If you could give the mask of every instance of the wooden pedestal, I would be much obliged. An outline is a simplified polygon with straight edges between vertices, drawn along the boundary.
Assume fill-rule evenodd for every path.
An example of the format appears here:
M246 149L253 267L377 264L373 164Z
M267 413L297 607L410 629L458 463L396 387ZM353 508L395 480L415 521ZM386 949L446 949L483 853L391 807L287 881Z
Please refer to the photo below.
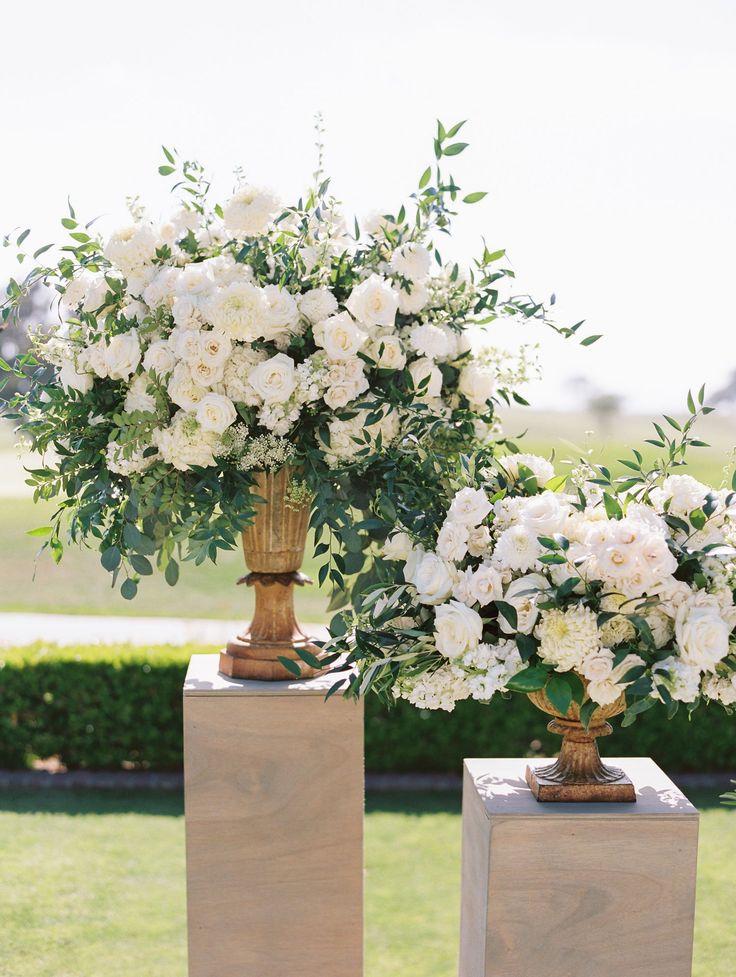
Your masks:
M460 977L690 977L691 971L698 828L698 812L650 758L611 759L611 763L624 768L636 787L637 803L538 803L525 780L526 759L470 759L465 761L463 794L463 830Z
M189 977L361 977L363 946L363 703L348 702L337 695L325 702L324 696L335 676L280 682L236 680L218 673L218 655L194 655L184 687L184 745L189 955Z

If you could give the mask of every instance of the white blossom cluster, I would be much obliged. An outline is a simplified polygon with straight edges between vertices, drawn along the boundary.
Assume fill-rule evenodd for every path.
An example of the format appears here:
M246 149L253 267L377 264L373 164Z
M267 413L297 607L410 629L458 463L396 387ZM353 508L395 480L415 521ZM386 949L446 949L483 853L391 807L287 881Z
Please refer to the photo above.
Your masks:
M101 381L119 382L119 413L148 415L146 436L111 442L106 454L109 470L130 476L161 460L179 471L215 465L224 434L246 416L249 436L291 437L305 415L325 415L321 433L312 436L331 467L349 464L379 441L384 450L402 434L402 411L381 401L379 421L365 422L376 411L364 405L375 397L375 382L408 369L416 400L442 413L461 406L486 415L504 369L503 358L471 354L470 324L459 319L461 306L467 310L472 287L468 282L462 302L446 267L433 274L431 250L417 240L382 246L382 261L366 265L348 294L339 296L328 285L333 259L357 244L346 236L344 221L335 209L311 217L296 254L303 270L297 284L281 285L275 259L270 259L270 283L242 257L240 244L277 238L295 222L271 191L243 184L216 216L182 208L165 222L155 223L136 210L137 221L112 233L102 252L111 266L94 274L83 269L67 281L63 301L67 324L47 340L43 354L58 368L58 382L70 396L85 396ZM453 374L442 373L444 364L456 367ZM380 237L386 221L371 230Z
M599 486L588 483L583 488L584 499L545 487L555 476L551 463L528 453L496 458L490 484L462 488L455 494L435 541L430 546L398 530L385 543L383 558L404 563L403 576L414 596L416 617L402 626L422 629L436 650L437 668L401 674L395 692L421 707L451 709L455 702L468 697L484 700L505 689L509 679L528 667L530 654L522 661L520 647L532 648L534 661L559 673L578 673L591 699L600 705L612 704L630 684L645 675L651 678L649 696L691 703L702 697L729 706L736 703L736 562L736 492L713 490L688 475L668 475L647 497L621 496L619 510L609 516Z

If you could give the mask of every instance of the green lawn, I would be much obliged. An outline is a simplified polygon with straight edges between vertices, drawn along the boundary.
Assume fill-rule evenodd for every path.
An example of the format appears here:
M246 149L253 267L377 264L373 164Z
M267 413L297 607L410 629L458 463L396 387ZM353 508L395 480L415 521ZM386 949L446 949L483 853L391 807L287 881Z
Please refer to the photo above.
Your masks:
M104 971L106 977L183 977L186 972L183 825L181 797L173 793L17 792L0 793L0 974L4 977L98 977ZM368 797L366 840L367 880L367 977L451 977L455 972L459 917L460 797L451 793L373 794ZM693 792L692 798L702 812L694 977L729 977L733 972L734 941L731 902L736 866L736 812L718 806L714 793Z

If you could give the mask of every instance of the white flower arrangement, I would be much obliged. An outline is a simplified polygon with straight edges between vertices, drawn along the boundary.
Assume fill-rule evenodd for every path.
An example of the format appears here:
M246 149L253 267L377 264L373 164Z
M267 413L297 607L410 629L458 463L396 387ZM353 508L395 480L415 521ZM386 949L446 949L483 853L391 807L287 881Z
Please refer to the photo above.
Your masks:
M499 317L546 320L544 306L512 293L513 273L502 265L504 253L485 250L469 273L442 263L433 235L448 232L459 187L443 175L440 163L466 147L452 140L460 128L439 126L435 143L436 167L428 167L408 205L351 234L322 176L297 205L283 205L274 192L242 181L224 204L215 202L202 168L167 151L161 174L174 177L183 200L174 213L157 222L136 205L131 223L100 239L71 212L62 222L71 235L55 264L38 264L48 245L27 256L33 266L22 283L11 281L1 315L5 322L30 289L43 284L59 293L59 325L48 326L16 371L31 378L31 390L11 403L10 411L41 454L62 440L67 447L60 465L40 465L32 476L38 494L63 500L48 543L60 554L60 519L75 516L75 539L94 537L114 574L123 565L126 597L132 595L153 554L164 570L185 542L194 556L216 558L218 547L234 545L233 533L252 510L249 493L253 448L266 435L290 440L295 463L320 502L316 519L337 534L352 521L344 480L354 477L370 487L368 505L386 491L385 470L399 442L439 440L454 452L492 431L495 404L514 394L505 358L472 353L470 335ZM342 587L341 570L332 568L333 581ZM244 465L234 452L239 445L249 460ZM463 198L472 204L484 195L476 192ZM126 558L137 552L138 571ZM341 502L333 488L342 479Z
M333 643L360 672L346 687L350 695L373 688L388 699L403 698L422 708L452 710L458 701L470 698L488 702L496 693L544 691L563 716L575 700L585 723L597 706L608 706L625 695L625 725L656 702L664 702L672 714L680 703L692 710L702 701L718 702L728 709L736 704L736 487L714 489L679 471L694 417L707 411L701 390L699 410L689 397L692 412L679 440L667 438L659 425L656 443L668 449L668 457L650 470L643 469L641 453L635 452L627 476L613 484L607 469L587 469L587 479L576 488L544 458L521 453L492 458L485 452L463 459L459 480L439 518L429 522L421 512L407 510L406 523L390 534L383 548L385 575L396 580L365 596L355 629Z

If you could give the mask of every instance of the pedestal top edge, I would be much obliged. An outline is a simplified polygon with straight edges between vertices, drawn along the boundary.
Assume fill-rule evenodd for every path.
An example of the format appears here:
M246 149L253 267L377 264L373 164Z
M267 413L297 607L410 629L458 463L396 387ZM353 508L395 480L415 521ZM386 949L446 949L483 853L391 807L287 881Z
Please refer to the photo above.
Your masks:
M218 672L219 654L196 654L191 657L183 688L183 696L260 696L264 697L304 695L315 695L323 697L340 676L333 673L308 679L296 679L284 681L262 681L233 678Z
M465 779L470 778L488 817L495 819L506 817L567 818L573 817L614 819L619 818L699 818L699 812L651 758L645 757L606 758L605 762L623 769L634 784L637 796L636 803L571 803L537 802L525 780L525 771L528 764L535 766L543 765L550 760L518 758L468 758L464 760Z

